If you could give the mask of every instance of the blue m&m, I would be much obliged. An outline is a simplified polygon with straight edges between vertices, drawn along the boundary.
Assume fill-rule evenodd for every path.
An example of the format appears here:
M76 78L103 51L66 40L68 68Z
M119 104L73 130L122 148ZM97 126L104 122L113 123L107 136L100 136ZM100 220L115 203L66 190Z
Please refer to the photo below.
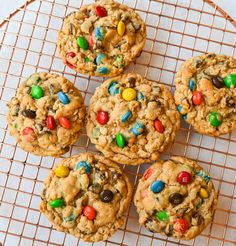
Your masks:
M132 112L130 111L128 111L122 115L121 118L122 123L124 123L128 121L132 116Z
M98 67L96 71L96 73L103 74L108 74L109 73L109 69L105 67Z
M95 61L96 65L99 65L105 57L106 56L102 53L99 53L96 58Z
M68 104L70 101L68 97L64 92L60 91L61 92L58 92L57 96L60 101L64 104Z
M80 168L84 168L86 172L86 173L90 173L91 171L91 167L89 163L85 161L79 161L81 162L77 163L75 169L78 170Z
M135 136L141 135L143 132L145 127L144 124L140 123L141 122L136 122L130 130Z
M189 82L189 87L192 92L194 89L195 84L193 80L191 79Z
M119 82L113 81L112 81L109 86L108 89L109 94L114 96L115 95L119 94L120 89L118 83Z
M94 31L94 36L96 40L102 40L105 34L105 33L104 29L100 27L96 27Z
M161 192L164 188L165 187L165 183L163 181L157 180L158 181L154 181L151 185L150 188L152 192L157 193Z

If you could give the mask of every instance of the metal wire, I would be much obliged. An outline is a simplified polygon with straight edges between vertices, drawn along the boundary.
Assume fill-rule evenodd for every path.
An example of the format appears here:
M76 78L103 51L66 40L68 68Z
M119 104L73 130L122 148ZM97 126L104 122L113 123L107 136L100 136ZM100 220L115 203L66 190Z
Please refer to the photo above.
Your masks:
M18 147L13 138L8 135L6 120L6 104L15 93L20 81L36 71L50 71L62 74L74 83L83 93L86 105L97 86L102 83L103 79L78 74L63 65L56 49L56 35L61 26L64 16L84 4L92 2L88 0L29 0L0 24L0 136L0 237L0 246L25 245L87 245L67 234L59 232L52 228L50 223L39 213L38 208L43 181L54 164L60 160L49 157L37 157L23 151ZM150 80L159 81L173 91L174 87L173 80L181 62L194 55L207 52L215 52L235 56L236 46L236 22L220 8L211 1L177 0L137 0L133 1L123 0L122 2L134 8L146 22L148 35L146 44L141 56L126 72L131 71L138 72ZM94 245L212 245L236 245L236 150L236 132L216 138L205 136L195 133L191 127L182 122L181 128L174 142L161 157L166 158L175 154L182 155L197 160L203 167L209 171L218 192L219 200L213 222L202 234L192 241L181 241L151 233L138 225L138 218L132 202L126 214L124 226L106 242L94 243ZM83 131L80 138L65 156L70 156L76 153L87 151L97 152ZM135 188L138 181L148 164L136 167L123 166L124 170L129 176Z

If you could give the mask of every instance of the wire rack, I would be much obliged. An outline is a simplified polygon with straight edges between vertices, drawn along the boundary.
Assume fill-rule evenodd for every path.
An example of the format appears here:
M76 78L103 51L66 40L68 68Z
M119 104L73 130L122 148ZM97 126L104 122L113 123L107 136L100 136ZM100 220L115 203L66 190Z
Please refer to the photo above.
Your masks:
M8 135L6 119L7 103L15 93L20 82L36 71L50 71L61 74L73 82L83 93L87 105L95 89L103 80L99 78L80 75L62 64L56 48L57 31L61 28L64 16L82 5L93 2L86 0L30 0L24 5L18 9L0 24L0 171L0 245L8 246L25 245L92 245L80 241L72 236L56 231L38 209L43 182L52 166L60 159L48 157L38 157L21 150L13 138ZM236 32L236 22L221 9L209 0L205 1L185 0L126 0L122 2L136 10L147 23L147 41L141 56L129 68L126 72L131 71L137 72L151 80L159 81L164 84L173 92L173 80L176 71L184 60L194 55L207 52L215 52L235 56ZM120 230L107 241L97 243L93 245L164 245L215 245L236 246L236 132L216 138L201 135L194 132L190 126L182 122L175 141L161 157L167 159L170 155L179 154L197 160L211 175L219 196L219 200L213 222L202 234L192 241L181 241L154 234L139 226L138 219L133 203L129 207L124 225ZM65 156L70 156L76 153L87 151L96 151L83 130L81 137ZM148 164L136 167L123 166L135 188L138 180Z

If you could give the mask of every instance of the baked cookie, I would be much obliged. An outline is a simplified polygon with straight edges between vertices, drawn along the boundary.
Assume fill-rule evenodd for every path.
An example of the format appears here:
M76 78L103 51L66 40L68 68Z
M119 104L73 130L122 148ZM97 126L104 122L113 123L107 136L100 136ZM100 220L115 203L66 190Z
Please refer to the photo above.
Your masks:
M95 76L107 76L111 77L119 74L132 62L139 56L145 43L146 37L146 27L144 22L136 12L125 5L109 0L101 0L92 4L83 6L77 11L70 14L65 18L63 26L59 33L57 45L58 43L59 52L64 63L71 68L80 73Z
M175 95L174 95L178 110L182 115L182 117L200 133L215 136L228 133L235 129L236 129L236 61L234 58L223 55L209 54L205 54L200 56L194 57L184 62L179 72L177 73L175 81L176 87Z
M92 242L96 241L105 240L113 234L116 230L122 226L124 219L124 215L131 199L132 191L131 186L127 177L118 166L101 156L88 153L84 153L73 157L63 159L50 173L45 182L45 187L42 192L40 209L58 230L71 234L83 240Z
M137 165L146 162L157 160L160 152L164 151L168 144L173 141L180 124L179 115L176 109L172 95L165 87L155 82L148 81L137 74L131 73L115 77L104 82L101 86L97 88L91 99L87 117L87 133L92 143L107 157L118 163L123 164Z
M78 140L78 134L83 125L85 114L85 108L83 103L83 99L79 91L71 82L59 75L51 73L37 73L30 76L26 81L22 83L17 91L16 96L12 98L8 105L9 108L7 118L10 135L16 137L18 143L22 149L37 155L48 156L46 155L59 156L68 151L70 146Z
M152 232L158 232L167 236L171 236L175 238L189 240L195 237L203 231L212 220L217 201L213 183L207 173L195 162L186 158L177 156L165 161L160 161L154 164L147 170L139 181L136 193L134 198L134 202L139 215L139 222Z

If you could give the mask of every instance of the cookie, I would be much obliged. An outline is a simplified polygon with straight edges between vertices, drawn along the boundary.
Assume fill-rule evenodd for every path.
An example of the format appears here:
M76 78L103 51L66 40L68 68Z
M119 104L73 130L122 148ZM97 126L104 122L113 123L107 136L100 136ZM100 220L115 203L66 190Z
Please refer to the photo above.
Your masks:
M58 46L60 55L64 63L72 69L80 73L95 76L107 76L111 77L119 74L132 62L139 56L145 43L146 37L146 28L145 24L138 14L133 10L125 5L109 0L101 0L92 4L83 6L77 11L70 14L65 18L62 29L60 31L58 37Z
M45 182L45 186L42 193L40 206L40 210L50 220L57 230L69 233L85 241L93 242L103 240L105 240L113 234L116 230L122 226L124 219L124 215L131 199L132 190L128 179L118 166L107 159L101 156L89 153L84 153L73 157L63 159L49 174Z
M87 133L92 143L107 157L118 163L123 164L137 165L146 162L157 160L160 152L164 151L168 144L173 141L180 124L179 115L176 109L171 93L162 85L158 83L149 81L136 74L130 73L115 77L106 81L99 87L96 90L90 101L87 118Z
M203 231L212 220L217 201L214 186L208 174L195 162L186 158L177 156L165 161L160 161L154 164L147 170L139 181L137 189L135 194L134 201L139 217L139 222L152 232L157 232L167 236L171 236L175 238L189 240L195 237Z
M234 58L223 55L209 54L205 54L200 56L194 57L184 62L179 72L177 73L175 81L176 87L175 95L174 95L178 110L182 114L182 118L186 120L198 133L214 136L218 136L222 134L226 134L236 129L236 61Z
M7 118L9 133L16 138L19 145L23 150L30 152L36 155L47 156L60 156L69 150L70 145L71 145L77 141L79 132L82 127L85 116L85 108L83 103L83 99L79 91L71 82L59 75L51 73L37 73L30 76L26 81L22 83L17 91L16 96L12 98L8 105L8 113Z

